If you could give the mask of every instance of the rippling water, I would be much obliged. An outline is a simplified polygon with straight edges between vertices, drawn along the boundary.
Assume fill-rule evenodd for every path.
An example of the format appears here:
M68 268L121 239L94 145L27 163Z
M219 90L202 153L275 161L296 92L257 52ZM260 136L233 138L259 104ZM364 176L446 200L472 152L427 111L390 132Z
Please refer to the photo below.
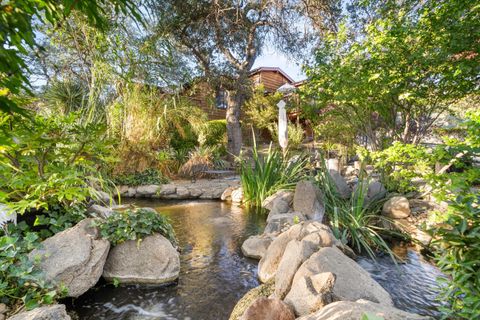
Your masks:
M389 292L397 308L407 311L433 317L439 317L440 315L437 310L440 305L436 298L440 289L435 279L444 275L434 266L423 259L419 253L405 246L394 246L393 250L404 262L395 264L387 255L376 258L376 263L370 259L365 257L360 257L357 261L362 267L370 273L373 278Z
M258 285L256 270L257 262L242 256L240 249L241 245L248 236L262 232L265 224L263 217L255 213L217 201L196 201L169 203L151 200L135 200L138 206L153 207L169 216L175 229L181 250L181 269L178 284L167 286L121 286L116 288L111 285L103 284L91 290L75 301L71 307L78 315L81 320L93 319L104 320L138 320L142 319L183 320L219 320L228 319L230 313L239 298L250 289ZM406 251L406 263L395 266L388 258L380 258L377 265L367 258L360 258L359 262L392 296L398 308L426 315L435 315L434 309L436 305L433 301L436 293L435 278L440 274L437 269L425 262L413 251Z

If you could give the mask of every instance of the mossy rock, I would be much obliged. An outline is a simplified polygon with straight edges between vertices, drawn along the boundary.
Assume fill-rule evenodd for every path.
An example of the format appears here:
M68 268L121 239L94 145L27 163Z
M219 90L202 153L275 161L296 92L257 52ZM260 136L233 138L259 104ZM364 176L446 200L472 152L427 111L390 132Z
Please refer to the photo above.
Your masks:
M268 297L274 293L275 289L275 283L273 278L266 283L254 288L249 291L238 301L233 310L230 316L229 320L238 320L242 316L245 311L257 298L262 297Z

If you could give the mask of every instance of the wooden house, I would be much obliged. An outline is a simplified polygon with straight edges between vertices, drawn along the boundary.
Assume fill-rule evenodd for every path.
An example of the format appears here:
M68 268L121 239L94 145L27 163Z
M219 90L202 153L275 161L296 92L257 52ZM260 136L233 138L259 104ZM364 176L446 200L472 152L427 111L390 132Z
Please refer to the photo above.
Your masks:
M188 94L192 102L206 112L210 120L219 119L225 119L226 115L227 102L226 100L227 96L225 90L220 90L217 92L213 92L213 89L205 82L198 82L192 88ZM277 67L259 67L251 71L249 77L253 86L263 85L265 89L265 94L273 93L280 87L286 84L296 85L295 81L282 70Z

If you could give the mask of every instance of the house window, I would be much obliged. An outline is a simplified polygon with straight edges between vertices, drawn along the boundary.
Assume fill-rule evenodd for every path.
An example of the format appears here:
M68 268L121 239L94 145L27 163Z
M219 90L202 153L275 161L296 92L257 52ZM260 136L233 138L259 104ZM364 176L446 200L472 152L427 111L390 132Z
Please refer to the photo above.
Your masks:
M219 91L218 89L215 99L215 104L218 109L227 109L227 94L225 90L221 89Z

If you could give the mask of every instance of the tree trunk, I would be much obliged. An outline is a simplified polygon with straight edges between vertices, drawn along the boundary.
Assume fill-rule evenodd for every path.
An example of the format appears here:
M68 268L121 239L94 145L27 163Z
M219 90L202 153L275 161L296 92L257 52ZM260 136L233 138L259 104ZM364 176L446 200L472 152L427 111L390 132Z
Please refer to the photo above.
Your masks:
M242 145L242 133L241 129L240 120L241 108L245 101L246 97L244 93L237 91L228 91L227 100L226 121L227 135L228 139L227 150L229 154L229 160L234 160L235 157L239 155Z

